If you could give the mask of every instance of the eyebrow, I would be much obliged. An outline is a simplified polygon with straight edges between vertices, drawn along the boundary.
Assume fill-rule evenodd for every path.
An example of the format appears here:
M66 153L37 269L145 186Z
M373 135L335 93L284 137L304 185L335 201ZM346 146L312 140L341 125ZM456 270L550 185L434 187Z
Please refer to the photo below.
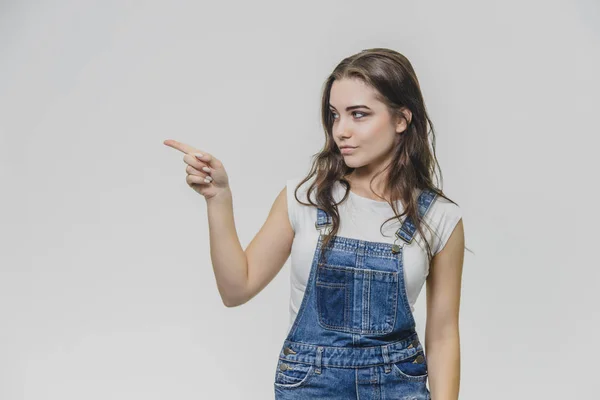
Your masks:
M364 105L356 105L352 106L346 107L346 111L348 111L360 108L365 108L371 110L368 106ZM337 110L333 105L329 104L329 107Z

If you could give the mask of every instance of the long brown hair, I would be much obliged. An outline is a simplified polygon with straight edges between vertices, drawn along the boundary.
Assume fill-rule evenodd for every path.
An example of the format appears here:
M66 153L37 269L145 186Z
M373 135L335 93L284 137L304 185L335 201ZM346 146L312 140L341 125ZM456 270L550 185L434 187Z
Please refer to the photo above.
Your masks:
M386 167L389 171L386 187L390 194L389 204L396 215L382 224L408 214L426 243L428 259L432 258L431 247L423 235L422 224L428 225L418 217L418 203L415 194L424 189L429 189L453 203L433 181L432 176L438 177L435 167L439 169L439 180L443 182L440 166L435 155L435 135L433 124L428 116L418 80L412 65L406 57L395 51L383 48L374 48L364 50L341 61L326 80L322 91L321 116L325 134L324 148L312 156L314 160L309 174L298 184L294 192L295 199L301 204L319 207L331 216L332 226L330 231L323 240L322 248L326 249L333 236L338 233L340 218L332 191L334 184L339 181L346 190L341 202L347 199L351 184L344 178L355 169L346 165L338 147L334 141L332 132L333 120L329 105L331 87L334 81L347 78L359 79L376 90L378 99L386 105L391 115L407 119L407 129L397 138L393 151L393 161ZM297 196L298 188L316 175L316 179L308 189L307 196L309 203L302 203ZM400 111L402 107L408 108L412 113L410 120ZM399 214L396 205L397 200L401 200L405 211ZM316 205L311 199L310 195L316 189ZM431 136L431 149L429 145L429 132Z

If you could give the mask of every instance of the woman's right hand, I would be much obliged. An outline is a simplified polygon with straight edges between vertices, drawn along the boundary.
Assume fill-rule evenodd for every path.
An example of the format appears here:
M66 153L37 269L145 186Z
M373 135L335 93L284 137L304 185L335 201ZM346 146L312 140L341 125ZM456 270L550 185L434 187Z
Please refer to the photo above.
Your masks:
M164 144L180 151L184 154L183 160L187 164L186 169L187 174L186 181L189 186L208 200L216 196L229 190L229 183L227 174L222 163L217 159L206 152L180 142L173 140L164 140ZM200 158L196 156L202 154Z

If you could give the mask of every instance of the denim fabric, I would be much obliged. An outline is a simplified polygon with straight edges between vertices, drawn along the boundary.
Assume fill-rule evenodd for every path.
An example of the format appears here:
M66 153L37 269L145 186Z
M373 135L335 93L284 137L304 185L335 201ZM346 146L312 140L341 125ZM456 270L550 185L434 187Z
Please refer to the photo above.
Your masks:
M331 226L331 217L318 208L315 227L320 230L307 285L298 314L282 346L275 375L274 388L276 400L309 399L338 399L383 400L402 399L427 400L431 397L426 385L428 375L424 350L415 329L415 323L406 294L403 267L403 246L413 240L416 230L412 221L407 217L396 233L399 245L335 236L329 242L327 255L319 262L324 236L321 230ZM426 214L436 197L436 193L424 189L418 199L418 212L421 217Z

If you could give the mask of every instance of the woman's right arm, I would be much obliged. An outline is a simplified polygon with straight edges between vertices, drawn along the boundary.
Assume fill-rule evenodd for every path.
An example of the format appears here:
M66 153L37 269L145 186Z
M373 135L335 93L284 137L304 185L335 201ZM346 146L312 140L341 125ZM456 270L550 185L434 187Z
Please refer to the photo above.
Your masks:
M277 197L263 226L244 252L238 238L234 221L232 195L227 174L221 161L210 154L183 143L173 140L165 140L164 144L185 153L183 159L186 164L186 181L190 187L203 196L207 203L211 260L219 292L223 302L228 307L234 307L245 303L262 290L278 273L290 255L294 232L288 217L286 191L285 186Z
M239 241L234 221L232 195L229 189L207 200L211 260L219 292L223 302L228 307L234 307L246 303L268 285L281 269L289 257L294 236L294 232L288 218L286 188L284 187L274 201L265 223L244 251Z

